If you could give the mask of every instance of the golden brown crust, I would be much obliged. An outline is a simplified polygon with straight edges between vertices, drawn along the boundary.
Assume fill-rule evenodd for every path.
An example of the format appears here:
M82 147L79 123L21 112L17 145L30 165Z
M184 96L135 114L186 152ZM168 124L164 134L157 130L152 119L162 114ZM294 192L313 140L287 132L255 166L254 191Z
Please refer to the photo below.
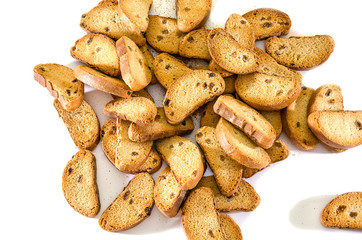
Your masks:
M177 0L176 3L177 26L178 29L183 32L189 32L194 29L202 23L209 13L211 9L212 0L200 0L196 1L192 0Z
M207 41L207 37L210 30L209 30L202 28L190 32L186 35L184 37L180 42L179 47L179 55L184 57L202 59L209 61L211 60L211 57L208 48Z
M230 216L224 213L219 213L219 217L221 224L221 225L224 230L226 236L228 240L241 240L243 239L240 227L238 225Z

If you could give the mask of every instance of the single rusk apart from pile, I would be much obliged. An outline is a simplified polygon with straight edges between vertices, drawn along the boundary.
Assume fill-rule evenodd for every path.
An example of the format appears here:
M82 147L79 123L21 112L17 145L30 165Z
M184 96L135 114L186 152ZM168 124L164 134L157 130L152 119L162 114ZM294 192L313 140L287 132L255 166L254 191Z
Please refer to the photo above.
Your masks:
M131 90L136 91L140 90L144 88L151 82L152 74L147 64L147 60L142 52L138 47L132 40L125 36L116 41L116 48L120 63L120 69L122 77L125 82L130 88Z
M214 174L216 181L221 193L226 196L231 196L236 191L242 176L243 166L228 156L224 151L216 139L215 128L206 126L199 129L196 133L196 140L202 149L206 159L211 169Z
M332 37L328 35L317 35L315 36L297 37L295 36L287 38L272 37L267 39L265 43L265 48L267 53L271 55L277 62L285 66L297 69L307 69L319 65L327 60L333 51L335 45L334 41Z
M215 29L211 30L208 36L208 45L210 54L212 58L219 66L228 71L237 74L245 74L257 71L260 67L261 61L260 57L251 49L244 47L232 37L233 36L220 27Z
M285 132L295 146L302 150L311 150L315 148L318 144L318 140L310 129L307 122L308 114L308 105L311 98L315 90L311 88L303 87L300 96L291 104L286 108L282 110L282 121Z
M362 230L362 192L349 192L340 195L336 197L327 204L321 213L320 220L323 226L331 228L354 229Z
M187 239L191 240L206 239L226 239L225 234L220 222L219 218L218 213L215 208L214 198L213 193L209 188L204 187L200 187L192 191L190 195L187 198L182 208L182 214L181 219L182 223Z
M104 113L109 116L114 118L118 118L136 123L136 124L141 126L145 126L149 124L154 121L157 114L157 109L154 103L150 100L144 97L133 97L129 98L121 98L113 100L106 104L103 108Z
M221 225L224 230L225 236L226 234L226 239L231 240L243 240L241 230L237 223L228 215L224 213L219 213L219 218Z
M258 112L241 101L236 99L231 96L223 95L218 98L213 108L215 112L225 119L230 122L241 130L252 140L258 145L266 149L270 148L274 142L276 138L276 133L272 125Z
M150 141L142 143L138 143L131 141L128 137L128 129L131 123L123 120L109 119L104 124L101 131L102 139L102 146L105 153L108 158L120 171L127 172L134 172L138 170L142 164L144 164L148 157L152 148L153 142L154 141ZM115 143L114 137L117 139Z
M157 114L153 122L145 126L141 126L134 123L131 124L128 132L129 138L133 141L138 142L142 142L164 138L173 136L186 134L191 132L194 128L193 120L189 116L182 122L176 125L172 125L168 123L164 111L164 109L160 107L161 108L157 108Z
M261 147L257 145L246 135L240 130L224 119L222 117L216 127L216 136L221 146L226 153L233 159L237 161L241 164L247 167L260 169L264 168L270 164L270 158L266 151Z
M172 217L176 216L186 194L187 190L182 190L176 178L172 172L169 166L166 166L162 171L158 177L157 182L156 180L154 191L154 195L155 203L158 208L164 215L168 217Z
M53 104L59 115L59 116L63 121L68 130L68 131L76 146L80 149L85 149L90 150L94 149L97 145L99 141L99 130L100 128L98 119L96 114L91 106L84 100L80 106L76 110L72 111L68 111L63 108L60 103L56 98Z
M211 9L212 1L210 0L200 0L196 1L192 0L177 0L176 3L177 26L178 29L183 32L189 32L200 25L207 16L209 13Z
M186 190L194 188L197 184L203 175L204 171L203 155L201 153L198 147L192 142L188 139L178 136L167 138L160 140L156 141L156 148L159 153L164 161L169 165L171 170L179 183L182 190Z
M35 80L40 83L43 87L47 88L49 92L54 98L58 99L63 108L69 111L77 109L81 104L83 100L84 90L84 84L76 79L74 75L73 70L65 66L58 64L39 64L34 67L33 73Z
M86 150L82 150L77 152L67 164L63 172L62 181L62 187L64 195L67 201L72 208L81 214L88 217L92 217L96 215L99 211L100 207L96 177L96 160L94 155L90 151Z
M124 21L129 21L132 25L134 27L135 31L145 32L147 30L149 22L149 16L148 18L149 11L153 2L153 0L119 0L118 3L118 9L117 9L121 19L119 20Z
M123 231L133 227L137 225L150 216L154 203L154 197L153 199L154 189L154 181L149 173L138 173L133 177L124 189L108 207L102 214L99 218L99 224L102 229L113 232L118 231Z
M166 117L168 122L172 124L177 124L182 122L186 117L190 115L201 106L207 102L212 100L219 95L222 94L225 88L225 83L223 79L219 74L206 70L195 70L186 73L177 79L171 85L167 90L163 103Z

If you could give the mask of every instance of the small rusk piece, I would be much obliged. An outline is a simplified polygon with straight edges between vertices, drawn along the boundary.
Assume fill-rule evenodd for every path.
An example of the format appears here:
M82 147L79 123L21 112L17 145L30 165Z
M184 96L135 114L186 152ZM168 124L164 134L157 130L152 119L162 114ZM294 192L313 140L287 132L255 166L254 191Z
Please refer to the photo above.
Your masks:
M53 64L39 64L35 66L33 72L35 80L49 91L49 92L54 98L58 99L63 108L69 111L77 109L81 104L83 100L84 90L84 84L76 79L73 70L65 66L58 64Z
M153 196L154 192L154 181L149 173L138 173L133 177L124 189L108 207L101 215L98 222L101 228L107 231L113 232L126 230L136 226L150 216L154 204L154 200Z
M335 43L332 37L328 35L317 35L315 36L298 37L294 36L287 38L272 37L267 39L265 42L265 46L266 52L272 56L277 62L285 66L290 67L296 69L308 69L316 66L321 64L327 60L332 53L334 49Z
M216 136L221 146L226 153L233 159L237 161L241 164L247 167L260 169L264 168L270 164L270 158L266 151L262 147L258 146L247 136L240 130L235 127L225 119L221 118L216 128Z
M72 111L68 111L63 108L58 100L54 100L53 104L59 115L59 116L63 121L68 130L68 131L76 146L81 150L90 150L94 149L97 145L99 141L99 130L100 128L98 119L96 114L91 106L84 100L80 106L76 110Z
M240 227L238 225L228 214L223 213L219 213L219 217L221 224L221 225L224 230L226 236L228 240L241 240L243 239Z
M96 176L96 160L94 155L90 151L86 150L81 150L76 153L68 163L64 169L62 179L62 187L64 195L67 201L72 208L76 211L85 216L90 217L94 217L99 212L100 206Z
M113 100L106 104L103 108L104 113L108 116L115 118L119 118L125 120L131 121L140 126L145 126L149 124L154 121L157 114L157 109L154 102L144 97L132 97L130 98L121 98Z
M282 118L283 128L286 134L296 147L302 150L311 150L315 148L318 144L318 140L313 133L309 127L307 122L308 114L308 105L311 98L315 90L311 88L303 87L300 96L291 104L286 108L282 110Z
M224 80L220 75L208 70L194 70L184 74L175 81L171 85L167 90L163 103L167 121L171 124L179 124L201 106L207 102L212 100L219 95L222 94L225 88L225 84Z
M208 15L211 9L212 1L213 0L200 0L196 1L192 0L177 0L176 3L177 26L178 29L183 32L189 32L199 26Z

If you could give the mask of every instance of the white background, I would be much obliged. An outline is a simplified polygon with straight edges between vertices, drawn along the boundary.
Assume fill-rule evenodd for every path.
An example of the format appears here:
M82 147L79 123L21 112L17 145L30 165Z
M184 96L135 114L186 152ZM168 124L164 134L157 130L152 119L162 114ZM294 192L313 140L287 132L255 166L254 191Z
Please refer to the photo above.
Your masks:
M34 0L30 1L6 1L1 4L1 84L1 167L0 182L1 186L0 239L180 239L185 239L179 215L172 219L167 219L154 207L151 216L135 228L121 233L110 233L102 230L98 225L98 217L88 219L74 211L64 199L61 187L61 176L66 163L77 150L61 120L52 105L53 100L46 90L33 80L32 69L37 63L57 63L67 65L73 62L68 50L84 33L79 26L80 16L97 4L97 0L65 0L61 1ZM338 194L350 191L362 191L362 146L337 154L328 153L321 145L309 152L298 151L283 134L281 137L291 149L291 157L246 180L254 186L261 198L260 206L252 213L236 212L230 214L240 226L245 239L361 239L362 231L327 229L320 225L319 216L323 206ZM215 0L210 19L212 23L206 26L221 26L231 13L243 13L258 7L273 7L288 13L292 21L292 29L289 35L305 35L328 34L334 38L336 45L334 52L326 63L311 70L302 72L304 85L316 88L323 84L334 83L342 87L345 109L360 110L362 97L361 61L362 51L360 44L362 37L359 1L279 1ZM105 157L100 145L94 150L97 160L101 205L101 213L122 190L131 177L116 170ZM98 91L90 91L84 96L95 109L102 125L106 119L102 113L102 106L112 97ZM154 12L167 16L175 16L174 1L154 0L154 5L160 6ZM162 100L157 90L152 93L158 99L157 104ZM257 46L264 46L262 41ZM158 172L152 176L157 178Z

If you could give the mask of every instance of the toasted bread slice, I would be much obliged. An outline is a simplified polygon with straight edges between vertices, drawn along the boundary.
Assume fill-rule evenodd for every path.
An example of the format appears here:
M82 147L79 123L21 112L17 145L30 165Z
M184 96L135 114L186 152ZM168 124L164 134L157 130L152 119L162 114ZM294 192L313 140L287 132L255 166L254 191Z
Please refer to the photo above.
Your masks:
M257 48L254 48L255 51L259 56L262 60L261 68L257 71L257 72L269 75L284 77L288 77L290 78L297 79L300 84L302 81L302 74L294 70L288 68L280 64L272 57L268 54L262 50L256 47Z
M283 109L292 103L300 95L301 89L299 81L293 78L285 77L275 76L259 73L253 73L251 74L243 75L239 75L235 83L236 91L242 100L252 107L261 110L265 110L270 111Z
M186 66L186 64L180 60L166 53L161 53L155 58L154 65L154 73L157 78L159 82L164 88L168 89L173 82L181 76L187 72L193 70Z
M136 30L143 32L147 30L149 22L149 16L148 18L149 11L153 2L153 0L119 0L118 5L118 12L122 15L124 14L127 19L134 25L135 25Z
M243 17L241 15L235 14L231 14L227 20L225 24L225 31L232 35L235 40L242 46L248 49L253 49L255 41L254 32L253 26Z
M249 183L242 179L239 184L236 192L231 196L227 197L221 194L215 180L214 176L210 176L202 178L196 188L202 187L206 187L211 189L214 195L215 199L215 208L219 211L225 212L236 211L252 211L256 209L260 202L260 198L254 189Z
M154 121L157 114L157 109L154 103L150 100L146 98L142 97L132 97L130 98L122 98L113 100L106 104L103 108L104 113L109 116L114 118L118 118L136 123L136 124L141 126L145 126L149 124Z
M90 150L94 149L97 145L99 141L99 130L100 128L98 119L96 114L91 106L84 100L80 106L76 110L72 111L68 111L63 108L58 100L55 99L53 104L59 115L59 116L63 121L68 130L71 137L76 146L81 150Z
M329 146L335 148L347 149L349 148L358 146L362 144L362 111L318 111L313 113L308 116L308 125L317 138L324 143Z
M315 35L317 36L299 37L290 37L286 39L284 38L272 37L267 39L265 43L265 48L267 53L271 55L277 62L285 66L297 69L306 69L314 67L326 61L332 53L334 49L335 44L333 38L328 35Z
M333 111L339 111L344 110L343 99L341 89L338 85L332 84L326 84L316 89L316 90L312 96L309 103L308 110L308 114L310 114L316 111L324 111L328 110Z
M148 99L153 102L155 102L153 98L148 92L145 87L145 89L139 90L141 91L136 91L132 92L131 97L143 97ZM115 96L117 95L112 95L113 99L115 100L120 98L121 97Z
M184 119L190 115L201 106L207 102L212 100L219 95L222 94L225 88L225 82L221 76L208 70L194 70L184 74L175 81L171 85L167 90L163 103L167 121L172 124L176 124L181 123Z
M270 158L266 151L262 148L258 146L247 136L241 131L234 127L232 124L221 118L216 128L216 136L221 146L226 153L233 159L237 161L241 164L247 167L260 169L264 168L270 164Z
M155 49L161 52L164 52L172 54L179 54L179 44L182 39L186 34L178 30L176 24L176 19L163 17L154 15L149 15L149 24L148 28L146 32L146 38L148 43Z
M207 161L213 173L221 193L226 196L231 196L236 191L242 176L242 165L228 156L224 151L216 139L215 128L206 126L199 129L196 133L196 141L201 147L203 151Z
M282 131L282 125L281 116L281 112L279 111L259 111L260 114L272 125L274 129L276 134L276 138L278 138L280 135Z
M250 73L256 71L260 68L261 60L257 54L252 50L246 48L240 45L229 33L222 29L219 28L211 30L208 36L208 46L210 54L212 58L219 66L228 71L237 74L245 74Z
M136 30L130 23L126 21L122 21L119 14L117 10L118 1L112 0L102 0L98 5L88 12L81 15L80 26L84 31L92 33L99 33L107 36L113 39L118 39L123 36L127 36L134 41L139 45L143 45L146 41L144 37L141 32Z
M208 48L207 41L207 37L210 31L210 30L202 28L190 32L186 35L184 37L181 41L179 45L179 55L184 57L202 59L210 61L211 57Z
M80 65L75 68L74 72L74 76L79 80L84 83L92 87L105 92L119 96L124 98L128 98L132 96L132 91L125 83L122 79L116 78L111 77L106 75L105 74L87 66Z
M151 151L153 143L152 141L141 143L132 142L128 137L128 129L131 122L113 119L108 119L104 124L101 131L102 144L102 148L105 154L111 163L115 165L116 168L123 172L130 173L137 172L146 161Z
M362 192L350 192L339 195L328 203L323 210L320 217L320 220L323 226L330 228L342 228L355 229L362 230Z
M67 164L63 172L62 181L62 187L64 195L67 201L72 208L84 216L91 217L95 216L99 212L100 206L97 183L96 178L96 160L94 156L90 151L86 150L82 150L77 152Z
M33 72L35 80L40 83L43 87L47 88L49 92L54 98L58 99L63 108L69 111L77 109L81 104L83 100L84 90L84 84L76 79L74 75L73 70L69 68L62 65L56 64L39 64L34 67Z
M253 26L255 34L255 39L258 40L266 38L272 36L277 36L284 35L288 34L292 24L289 16L285 13L276 9L268 8L260 8L247 12L242 16Z
M282 121L285 132L294 144L297 147L302 150L311 150L315 148L318 144L318 140L308 126L307 120L308 116L308 105L311 98L315 90L311 88L303 87L300 96L295 101L282 111Z
M220 74L220 76L224 77L228 77L234 75L234 73L232 73L226 70L221 67L212 59L209 64L209 70L210 70L216 73Z
M209 102L205 105L201 114L200 127L208 126L213 127L215 128L220 118L220 116L214 112L213 107L217 99L213 99L215 100Z
M125 36L124 36L117 40L116 45L117 53L119 57L121 74L123 79L128 86L134 91L138 91L144 88L151 82L152 74L149 68L148 68L146 59L144 55L138 47L132 40Z
M194 143L187 139L179 136L176 136L156 141L156 148L161 156L166 162L170 167L176 178L179 183L182 190L186 190L194 188L197 184L201 178L204 172L203 157L198 148Z
M168 123L163 108L157 108L157 114L155 120L151 123L143 127L136 124L132 123L128 131L129 137L132 141L138 142L142 142L164 138L173 136L186 134L191 132L194 128L193 120L189 117L185 119L182 123L176 125L172 125Z
M177 26L178 29L183 32L189 32L199 26L208 15L211 9L212 1L213 0L201 0L197 1L189 0L177 0L176 3Z
M218 213L215 208L214 198L213 193L209 188L200 187L200 188L193 190L186 200L182 208L182 215L181 219L182 223L187 239L193 240L202 239L227 239L224 232L219 219Z
M224 95L219 97L214 105L214 111L218 114L225 119L230 122L241 130L252 140L258 145L266 149L271 147L276 138L276 133L272 125L258 112L241 101L236 99L231 96Z
M139 173L134 176L127 185L124 189L110 205L102 214L99 218L99 224L102 229L113 232L118 231L123 231L133 227L137 225L148 217L150 216L154 203L153 192L154 194L154 181L150 174L146 173Z
M154 195L155 203L158 208L164 215L168 217L172 217L176 216L179 210L181 203L182 203L187 191L186 190L182 190L177 180L171 170L169 166L166 166L162 171L158 177L157 182L156 180L154 191Z
M81 61L103 72L104 73L113 77L116 77L120 75L120 67L119 58L117 54L115 41L105 35L88 33L88 34L84 36L75 42L75 45L71 49L70 53L72 57Z
M234 240L243 240L242 235L240 227L237 224L230 216L224 213L219 213L219 217L221 225L224 230L227 239Z
M142 46L141 45L140 49L143 54L145 58L147 67L148 67L151 72L151 80L150 84L154 84L158 82L156 77L154 73L154 69L153 65L154 61L154 58L151 52L150 53L149 46L146 44Z

